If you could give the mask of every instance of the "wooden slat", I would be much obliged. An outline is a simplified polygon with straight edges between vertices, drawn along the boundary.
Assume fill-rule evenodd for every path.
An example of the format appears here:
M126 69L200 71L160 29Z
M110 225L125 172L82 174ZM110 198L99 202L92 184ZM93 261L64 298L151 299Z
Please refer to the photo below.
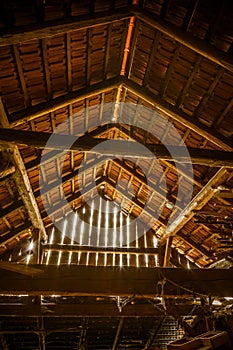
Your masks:
M12 114L11 119L10 126L14 127L19 125L26 121L30 121L44 115L55 111L66 106L81 100L85 98L94 96L109 90L113 89L121 84L121 81L119 77L115 78L109 79L100 83L94 84L85 88L81 89L78 91L72 92L67 94L42 103L22 111Z

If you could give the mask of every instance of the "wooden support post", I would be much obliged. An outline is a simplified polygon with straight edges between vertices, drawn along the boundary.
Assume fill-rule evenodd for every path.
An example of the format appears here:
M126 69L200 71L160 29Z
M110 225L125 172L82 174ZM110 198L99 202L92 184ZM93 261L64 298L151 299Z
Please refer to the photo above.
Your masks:
M114 340L113 345L111 350L116 350L117 348L118 343L120 336L120 334L122 330L124 322L124 317L121 317L117 328Z
M172 245L173 237L170 237L167 239L166 246L164 260L163 268L164 267L168 267L169 265L171 255Z

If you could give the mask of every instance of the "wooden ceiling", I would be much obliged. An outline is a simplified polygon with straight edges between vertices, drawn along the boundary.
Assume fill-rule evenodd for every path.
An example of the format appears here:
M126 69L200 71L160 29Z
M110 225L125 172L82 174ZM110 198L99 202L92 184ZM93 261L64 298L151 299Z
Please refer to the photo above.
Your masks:
M1 89L0 122L0 259L25 263L30 254L29 239L34 241L32 262L48 262L47 252L51 250L50 262L57 262L62 235L56 230L56 239L50 245L53 221L60 222L65 215L81 209L98 194L121 206L124 215L134 218L139 216L148 229L146 234L127 248L131 258L129 266L126 254L122 262L133 269L139 256L140 266L149 266L148 273L154 274L155 266L181 267L180 274L186 276L186 267L228 267L232 265L233 233L233 152L233 4L231 0L149 0L139 1L117 0L21 0L2 0L0 4L0 85ZM3 284L0 300L0 347L4 349L132 349L166 349L169 342L183 336L178 324L170 315L177 317L199 311L199 305L187 299L179 304L162 306L159 299L153 297L153 281L150 296L118 299L114 296L73 296L55 296L37 297L38 289L33 285L35 296L23 296L22 283L17 290L15 272L1 271L1 277L8 280L12 290L7 290L8 284ZM76 240L72 247L76 263L95 265L105 265L104 254L108 253L107 265L111 265L112 256L120 257L124 248L80 246L80 241ZM61 134L78 138L64 158L61 151L65 144L60 140L41 157L47 141L61 123L65 123ZM134 157L121 147L124 157L117 153L124 141L142 145L158 158ZM116 156L108 158L106 150L98 153L90 152L91 148L107 140L116 140ZM15 271L21 268L4 261L0 268ZM216 295L223 298L222 287L217 289L218 281L213 281ZM186 145L190 157L181 156L182 142ZM64 251L70 249L70 241L67 237L63 245ZM122 302L128 304L120 315L119 308ZM21 328L27 321L27 330ZM69 271L65 265L61 271ZM207 293L203 282L203 294Z
M232 128L233 78L232 42L233 32L231 17L233 10L231 2L193 1L136 1L130 4L126 1L59 1L25 1L22 7L15 1L2 3L0 51L1 77L1 128L12 128L7 132L1 129L2 139L0 192L1 206L1 253L5 252L22 240L30 236L33 229L38 229L45 240L51 225L51 217L55 220L61 219L71 208L78 209L84 202L82 191L86 191L91 199L95 195L96 187L92 185L93 176L99 185L103 182L105 194L111 199L122 203L126 213L136 217L143 211L142 220L152 228L155 236L163 243L171 236L170 243L177 253L182 255L202 268L232 253L232 219L233 215L232 184ZM97 139L123 139L138 142L153 150L159 160L160 168L151 159L131 160L120 157L106 160L100 155L87 152L87 143ZM50 150L42 164L40 158L44 145L35 141L45 139L56 130L57 125L69 119L63 134L88 137L81 151L68 151L61 171L60 151ZM175 159L159 150L159 144L179 145L177 136L171 131L173 127L190 152L193 168L193 177L186 160L179 160L179 170ZM129 112L135 126L124 124L109 124L109 115L115 115L118 105L122 101L120 116L129 114L128 104L146 107L147 113L141 113L139 108ZM177 198L177 191L182 180L182 198ZM140 166L148 169L149 179L145 178ZM162 211L157 219L154 214L159 207ZM39 170L43 179L39 184ZM64 195L67 201L66 205L62 202ZM190 187L194 191L190 199ZM86 167L80 170L85 160ZM46 213L49 206L50 216ZM62 181L57 180L61 175Z

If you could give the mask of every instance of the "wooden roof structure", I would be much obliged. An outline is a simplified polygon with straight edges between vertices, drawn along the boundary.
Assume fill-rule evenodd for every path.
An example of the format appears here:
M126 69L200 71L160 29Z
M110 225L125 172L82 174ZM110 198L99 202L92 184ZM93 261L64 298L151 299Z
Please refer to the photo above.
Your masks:
M0 114L0 252L2 277L6 278L5 268L14 281L21 267L12 262L37 264L33 273L50 260L50 264L57 264L61 250L64 264L111 266L114 257L114 266L154 268L159 267L179 268L181 281L186 268L232 267L233 237L233 26L232 22L233 6L232 1L192 0L111 0L33 0L2 0L0 6L0 83L1 91ZM90 245L70 236L63 239L61 231L53 229L55 223L60 223L67 214L67 221L74 211L81 212L85 209L90 220L90 203L97 198L99 207L102 199L121 208L123 220L140 218L143 230L133 242L124 246L113 246ZM91 333L88 349L149 349L153 345L166 349L166 342L155 340L164 324L175 323L161 313L146 321L147 327L141 335L140 330L144 321L141 317L136 327L139 337L134 341L125 317L124 326L119 315L105 323L109 329L103 336L111 340L93 346ZM20 324L20 317L29 312L33 325L29 333L18 336L28 338L30 348L51 349L44 330L49 328L44 323L42 311L15 311L15 326L8 326L12 310L5 308L2 313L4 319L1 327L13 332ZM80 319L75 327L80 332L70 337L70 350L77 342L79 349L85 349L86 334L99 327L94 318L100 312L97 305L95 311L77 312ZM0 330L3 349L21 349L20 340L11 340L11 336ZM143 315L141 301L135 300L135 309L129 316ZM55 316L51 327L64 337L64 325L58 325ZM13 284L11 290L2 290L2 305L6 303L7 293L13 295L17 288ZM73 295L76 304L94 303L89 295L89 302L81 300L85 294ZM95 296L103 299L110 314L114 314L106 296L94 292ZM224 298L217 286L216 297ZM71 317L70 311L64 307L64 315ZM57 136L54 143L50 143L52 134ZM18 289L17 296L28 291ZM63 344L55 349L69 348ZM143 316L151 316L149 309ZM96 210L96 221L101 221ZM30 249L30 240L35 245ZM185 288L192 289L192 283ZM208 294L205 289L199 293ZM171 297L169 289L166 296Z

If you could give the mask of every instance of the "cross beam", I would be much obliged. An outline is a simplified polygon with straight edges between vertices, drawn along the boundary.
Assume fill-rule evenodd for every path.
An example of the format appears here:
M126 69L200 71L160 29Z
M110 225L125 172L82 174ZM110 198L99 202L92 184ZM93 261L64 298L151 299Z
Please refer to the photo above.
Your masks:
M192 297L194 293L198 296L198 293L215 297L233 297L233 269L195 269L191 270L168 268L146 268L126 267L122 268L116 267L100 267L69 265L58 266L50 265L46 266L36 265L31 265L32 267L42 269L43 267L44 272L33 277L9 271L0 270L0 278L5 282L0 285L0 294L5 294L20 295L24 294L33 295L53 295L80 296L132 296L142 298L159 296L168 297L172 296L181 297ZM159 288L161 283L163 283L163 289Z

